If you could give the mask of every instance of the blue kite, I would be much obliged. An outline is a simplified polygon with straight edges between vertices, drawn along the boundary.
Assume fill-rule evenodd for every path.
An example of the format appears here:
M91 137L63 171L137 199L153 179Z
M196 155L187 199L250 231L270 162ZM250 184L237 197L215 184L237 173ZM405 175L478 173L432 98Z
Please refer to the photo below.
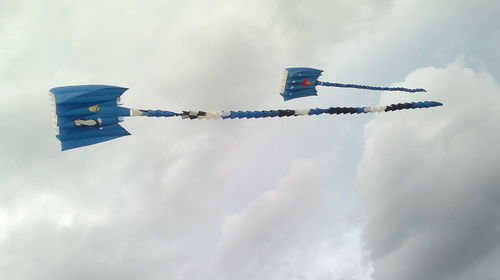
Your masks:
M412 89L401 87L379 87L362 85L350 84L335 83L318 81L319 76L321 76L323 70L304 67L297 67L295 68L288 68L283 72L280 93L283 97L285 101L297 98L311 96L316 96L317 94L316 86L322 86L361 89L383 91L400 91L412 93L421 92L426 92L426 90L422 88Z
M52 88L49 94L53 110L54 127L57 139L61 142L62 151L107 141L131 134L119 124L126 117L138 116L159 117L180 117L184 119L232 119L300 116L327 114L356 114L393 111L407 109L426 108L442 106L441 102L429 101L402 103L385 106L367 107L331 107L323 109L318 108L298 110L230 111L207 112L203 111L189 111L175 112L159 110L141 110L122 107L120 101L120 96L129 88L105 85L78 85ZM291 99L317 95L316 86L327 86L357 88L370 90L416 92L425 92L425 89L411 89L399 87L395 88L333 83L317 81L323 71L311 68L298 67L296 68L287 68L284 73L280 93L286 101Z

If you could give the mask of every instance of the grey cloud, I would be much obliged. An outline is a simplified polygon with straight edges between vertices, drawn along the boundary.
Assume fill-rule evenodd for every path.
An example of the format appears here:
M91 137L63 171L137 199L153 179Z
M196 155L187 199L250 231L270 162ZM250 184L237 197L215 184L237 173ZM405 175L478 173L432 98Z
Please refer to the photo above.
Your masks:
M340 49L344 60L332 55L342 42L357 42L372 24L379 23L393 7L390 1L362 1L355 3L340 1L186 1L182 2L140 1L53 1L37 5L28 1L1 1L0 50L0 130L5 132L0 139L0 243L2 276L12 279L85 279L93 278L120 279L203 279L245 274L249 267L258 269L264 259L282 266L264 266L257 274L267 271L279 278L334 279L338 277L365 279L368 265L361 254L356 218L352 216L350 187L355 173L354 166L361 152L361 127L368 117L302 118L254 121L213 122L149 119L127 120L123 125L135 135L61 154L51 132L46 90L54 86L72 84L99 83L131 87L124 97L125 104L134 107L178 110L189 109L247 109L370 104L368 95L357 95L350 104L348 95L334 95L284 104L277 92L281 68L292 65L333 66L324 69L347 76L357 72L368 73L370 52ZM248 267L237 267L245 261L235 250L247 252L260 241L258 231L265 223L267 211L271 230L281 227L295 233L282 240L275 238L275 247L260 247ZM290 170L290 163L319 156L323 166L309 174L294 172L276 188L277 181ZM222 225L232 225L227 215L240 214L225 235L221 234ZM264 194L268 191L280 195L276 206ZM375 55L385 62L394 59L382 51ZM486 261L470 270L472 275L487 265ZM301 188L300 182L310 186L311 194ZM365 48L373 48L370 42L362 41ZM372 25L385 30L385 25Z
M496 168L500 157L496 133L491 129L499 121L496 111L500 89L487 74L476 73L456 63L443 69L428 68L419 70L409 76L406 82L422 84L431 91L432 97L444 102L445 107L417 115L413 114L380 116L366 125L366 145L365 152L359 167L359 192L360 204L368 219L364 234L373 261L375 279L468 279L480 276L485 279L493 279L499 276L492 258L500 252L498 218L500 193L497 187L500 181ZM388 102L402 99L391 97L382 99ZM484 269L480 273L478 267Z

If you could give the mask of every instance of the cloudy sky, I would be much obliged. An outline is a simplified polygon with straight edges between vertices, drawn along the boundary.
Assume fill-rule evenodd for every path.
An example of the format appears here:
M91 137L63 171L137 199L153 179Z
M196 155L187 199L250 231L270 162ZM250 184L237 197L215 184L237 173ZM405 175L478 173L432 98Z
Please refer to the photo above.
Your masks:
M500 279L500 149L498 127L500 120L500 3L496 0L355 0L258 0L254 1L64 0L0 0L0 189L0 275L6 279L329 279ZM323 116L283 119L204 121L172 119L129 119L123 125L134 135L62 153L52 131L47 92L51 87L76 84L109 84L131 88L122 98L126 106L146 109L187 110L268 109L374 105L429 100L444 102L445 107L358 116ZM325 69L324 80L427 88L426 94L371 93L345 89L321 89L319 97L283 102L278 93L280 75L284 67L307 66Z

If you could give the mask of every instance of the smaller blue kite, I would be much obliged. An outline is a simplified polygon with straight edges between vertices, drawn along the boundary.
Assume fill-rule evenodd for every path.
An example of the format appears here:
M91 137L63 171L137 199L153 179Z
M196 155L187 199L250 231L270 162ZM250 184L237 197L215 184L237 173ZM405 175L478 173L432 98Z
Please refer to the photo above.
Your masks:
M298 67L294 68L288 68L283 72L280 93L283 97L285 101L297 98L311 96L316 96L317 94L316 86L322 86L361 89L383 91L400 91L413 93L420 92L426 92L426 90L421 88L413 89L401 87L379 87L362 85L334 83L318 81L319 76L321 76L323 70L304 67Z
M319 108L296 110L287 109L256 111L220 111L216 112L194 111L183 111L179 113L160 110L140 110L121 107L120 98L127 88L105 85L82 85L58 87L51 89L49 94L53 113L54 127L57 139L61 141L61 150L66 150L94 144L118 138L131 134L119 124L126 117L140 116L155 117L180 117L184 119L228 119L306 116L325 114L359 114L434 107L444 105L439 102L431 101L402 103L385 106L367 107L331 107L323 109ZM317 95L316 85L361 88L365 89L416 92L426 91L422 89L390 88L384 88L353 85L349 85L321 82L317 80L323 71L311 68L287 68L280 93L284 97L285 101L290 99Z

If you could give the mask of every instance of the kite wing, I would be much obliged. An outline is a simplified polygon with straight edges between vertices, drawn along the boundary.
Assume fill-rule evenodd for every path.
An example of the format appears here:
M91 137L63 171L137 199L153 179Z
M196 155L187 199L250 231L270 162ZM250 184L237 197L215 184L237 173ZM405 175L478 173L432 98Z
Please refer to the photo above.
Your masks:
M109 125L104 128L93 128L88 127L77 129L62 129L57 137L61 142L61 147L62 151L94 144L107 141L114 139L124 136L130 135L130 133L118 124L112 124L114 125Z
M118 106L119 98L127 89L121 87L101 85L84 85L82 86L73 86L59 87L51 89L49 94L51 102L56 136L61 142L61 146L62 150L66 150L79 147L99 143L131 134L118 124L121 120L121 116L130 116L130 109Z

